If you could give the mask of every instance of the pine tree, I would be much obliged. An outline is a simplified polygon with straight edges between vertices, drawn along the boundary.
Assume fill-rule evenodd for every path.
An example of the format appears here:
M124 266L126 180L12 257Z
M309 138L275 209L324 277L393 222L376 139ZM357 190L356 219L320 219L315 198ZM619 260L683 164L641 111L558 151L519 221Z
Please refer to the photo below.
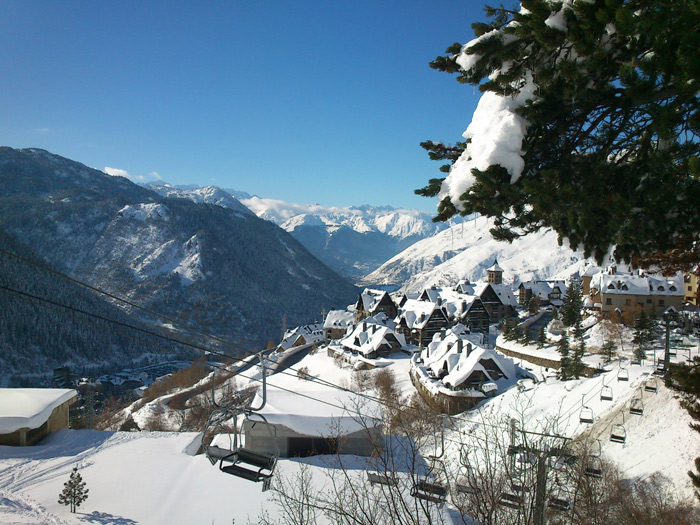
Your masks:
M537 339L537 348L542 348L547 344L546 331L545 327L543 326L539 329Z
M574 327L574 338L576 342L575 346L573 348L573 353L571 359L571 375L577 379L584 375L585 366L583 362L583 358L585 351L584 331L579 320Z
M602 351L602 355L604 356L606 364L611 362L614 358L616 354L616 346L614 342L609 340L603 344Z
M59 496L58 503L63 505L70 506L70 512L75 513L77 508L88 498L89 489L85 488L86 484L78 472L78 468L74 467L69 479L64 485L64 489Z
M557 350L561 357L560 362L560 367L558 371L558 378L565 381L571 378L571 366L570 349L567 335L564 332L557 346Z
M569 327L576 326L581 320L581 310L583 306L583 302L581 296L581 291L578 282L572 281L567 288L567 294L564 300L564 303L561 309L561 319L565 326Z
M700 243L696 243L700 225L700 184L700 69L698 65L700 3L680 0L653 1L540 2L536 0L521 0L522 10L486 7L489 22L472 25L477 38L465 46L453 44L429 65L436 70L456 74L458 82L478 85L482 92L506 108L502 111L527 126L521 143L521 163L473 167L460 180L455 173L463 165L469 168L470 144L481 143L479 133L486 133L497 149L500 140L477 128L470 140L453 146L428 142L423 144L433 159L451 162L452 171L415 192L427 196L439 196L437 220L476 212L495 218L494 237L507 241L544 227L551 227L573 247L581 247L602 262L613 245L615 258L670 270L692 268L700 258ZM443 174L449 172L450 165L441 167ZM514 138L503 133L503 141Z
M647 358L646 351L650 342L653 341L654 337L653 325L650 319L643 309L641 313L634 324L634 331L633 342L636 346L634 354L635 359L641 361Z

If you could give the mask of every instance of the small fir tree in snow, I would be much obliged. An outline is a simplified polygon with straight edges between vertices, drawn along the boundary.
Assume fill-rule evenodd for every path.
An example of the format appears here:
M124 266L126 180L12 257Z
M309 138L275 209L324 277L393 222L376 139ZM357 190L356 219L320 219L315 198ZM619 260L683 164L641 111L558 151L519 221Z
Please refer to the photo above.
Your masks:
M78 468L74 467L69 479L64 485L64 489L59 496L58 502L63 505L70 506L70 512L75 513L77 508L88 498L89 489L85 488L86 484L78 472Z
M564 332L557 346L557 350L561 357L560 362L560 367L558 373L558 378L565 381L571 378L571 365L570 348L567 335Z
M546 334L546 330L544 326L543 326L539 329L537 339L537 348L543 348L547 343Z
M602 347L601 352L605 359L605 363L609 363L613 360L616 355L616 346L614 342L610 340L604 342Z
M634 324L634 331L633 342L636 346L634 356L638 360L646 359L646 351L649 345L654 339L654 327L649 317L643 309L641 314Z
M576 343L573 347L573 353L571 359L571 375L577 379L583 375L585 367L582 359L585 352L584 331L579 320L574 327L574 338Z

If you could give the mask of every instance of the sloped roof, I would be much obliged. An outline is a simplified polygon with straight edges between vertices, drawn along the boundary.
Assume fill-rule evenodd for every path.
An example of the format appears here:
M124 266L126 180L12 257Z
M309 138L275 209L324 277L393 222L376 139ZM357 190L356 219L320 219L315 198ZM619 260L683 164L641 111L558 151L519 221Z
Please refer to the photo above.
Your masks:
M389 344L389 339L394 338L398 341L401 346L405 346L405 339L403 334L397 333L392 329L388 327L366 322L358 324L352 332L340 341L342 346L356 351L364 355L368 355L376 351L384 344Z
M368 288L365 288L360 295L360 300L362 304L363 309L367 312L373 312L386 295L391 301L391 299L386 291Z
M398 316L398 320L404 320L408 329L422 329L428 322L434 311L439 308L436 303L426 301L414 300L409 299L403 306Z
M9 434L23 428L33 429L41 427L49 418L53 410L65 402L77 397L77 392L71 389L26 388L0 388L0 433Z
M339 328L346 328L354 324L354 317L353 313L346 310L330 310L327 315L323 327L324 329Z

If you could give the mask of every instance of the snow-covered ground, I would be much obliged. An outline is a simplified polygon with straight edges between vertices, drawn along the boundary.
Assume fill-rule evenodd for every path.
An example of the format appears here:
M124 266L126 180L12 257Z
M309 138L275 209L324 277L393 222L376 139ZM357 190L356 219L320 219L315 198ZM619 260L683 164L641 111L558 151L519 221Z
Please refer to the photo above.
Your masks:
M260 485L222 473L202 455L194 455L200 444L200 433L137 432L132 433L64 430L48 438L37 446L24 448L0 447L0 524L66 524L73 523L118 524L153 523L184 524L197 523L216 524L245 523L248 517L253 521L264 508L274 519L277 511L270 492L262 493ZM558 418L558 430L570 437L586 433L600 440L603 454L618 465L629 478L645 477L658 470L673 480L680 494L691 495L692 489L686 473L700 454L698 434L689 427L690 417L659 379L657 393L643 391L644 415L630 415L629 405L649 376L653 367L627 365L629 381L618 381L619 364L614 362L607 372L593 378L562 382L543 371L538 371L542 381L526 380L483 405L480 412L469 411L452 419L463 433L475 427L490 410L501 416L513 415L534 425L544 419ZM326 400L338 399L338 390L330 387L327 382L343 387L364 388L371 394L371 372L358 374L349 366L340 366L322 351L307 356L291 369L269 377L269 384L293 401L298 391ZM73 514L57 503L58 496L74 465L78 467L90 491L88 500ZM279 460L278 469L285 476L293 475L306 462L316 483L322 483L332 471L326 457L298 460ZM408 376L409 358L395 353L386 364L394 370L399 388L406 394L414 392ZM627 439L625 444L609 442L609 436L613 425L621 422L624 414ZM583 406L590 408L595 421L593 425L579 422ZM612 387L613 401L601 400L600 395L603 385ZM448 441L446 454L457 462L457 447ZM297 378L296 369L307 368L311 380ZM313 404L301 396L296 401L300 410ZM358 469L357 483L367 483ZM252 368L243 375L253 377L258 373ZM243 387L246 379L238 377L237 384Z

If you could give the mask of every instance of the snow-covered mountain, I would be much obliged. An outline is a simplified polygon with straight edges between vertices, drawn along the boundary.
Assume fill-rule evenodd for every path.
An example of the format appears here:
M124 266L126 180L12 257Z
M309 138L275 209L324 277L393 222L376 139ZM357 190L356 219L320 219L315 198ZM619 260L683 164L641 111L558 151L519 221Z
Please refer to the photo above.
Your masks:
M290 233L310 251L329 266L348 276L358 277L372 271L387 260L416 242L445 229L446 225L432 222L430 214L416 210L397 209L387 206L377 207L371 206L327 207L316 204L297 204L254 196L240 201L260 217L274 222Z
M73 278L99 288L194 328L231 341L244 348L258 347L279 336L283 317L291 324L302 324L314 319L322 310L346 305L357 297L355 287L322 264L288 233L270 222L259 219L233 199L212 190L191 190L188 199L163 197L122 177L110 175L40 149L14 149L0 146L0 229L31 250L46 263ZM9 341L9 334L0 332L0 363L18 344L32 350L32 340ZM52 297L51 281L47 281L46 289L36 290L38 296ZM206 199L225 202L227 206L205 204ZM154 323L153 319L142 314L143 322ZM22 327L18 320L13 326Z
M199 203L214 204L234 211L245 216L250 214L251 210L242 204L237 198L227 191L214 186L199 187L195 186L175 186L165 183L148 183L148 188L165 197L180 198L184 198Z
M494 240L488 229L494 224L485 218L478 217L452 225L447 229L414 244L363 278L365 284L398 286L405 292L417 291L427 286L438 286L454 284L460 279L478 280L486 277L486 270L496 258L504 271L504 279L508 282L518 282L538 278L547 278L563 274L567 276L584 266L583 252L571 250L566 244L559 246L556 233L551 230L543 230L508 243Z

